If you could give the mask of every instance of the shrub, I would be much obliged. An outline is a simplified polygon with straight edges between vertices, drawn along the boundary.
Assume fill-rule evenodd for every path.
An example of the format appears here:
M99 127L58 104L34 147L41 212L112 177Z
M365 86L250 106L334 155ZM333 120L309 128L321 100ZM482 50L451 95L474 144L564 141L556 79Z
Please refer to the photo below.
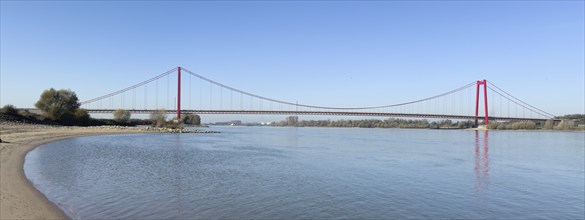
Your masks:
M545 125L544 123L543 129L552 130L554 126L553 120L549 119L547 121L546 119Z
M167 122L165 123L161 126L158 127L161 127L175 129L182 129L184 128L184 124L182 123Z
M460 129L470 128L473 127L473 122L471 121L460 121L457 123L457 127Z
M82 108L80 108L75 111L75 120L83 124L87 124L89 122L90 118L90 116L87 110Z
M165 110L161 109L150 114L150 119L152 123L153 126L158 127L163 127L166 123L166 114Z
M201 123L201 119L199 115L195 114L183 114L185 115L181 115L181 121L186 124L194 125L199 126Z
M117 109L119 110L114 111L113 116L114 114L114 120L118 122L125 123L129 122L131 117L131 113L129 111L121 109Z
M574 124L573 121L565 119L563 119L557 126L555 129L562 130L568 130L574 128Z
M536 123L532 121L517 121L515 122L505 123L491 122L487 127L488 129L507 130L521 130L519 129L525 130L529 130L536 129L537 127Z
M18 111L15 106L8 104L6 105L2 108L0 109L0 113L10 114L13 115L17 115L18 113Z
M502 124L501 124L495 121L492 122L487 125L488 130L489 129L502 129L499 127L503 127L500 125L504 125Z
M517 130L521 129L524 130L536 129L536 123L532 121L520 121L518 122L514 122L508 125L509 130L510 129Z

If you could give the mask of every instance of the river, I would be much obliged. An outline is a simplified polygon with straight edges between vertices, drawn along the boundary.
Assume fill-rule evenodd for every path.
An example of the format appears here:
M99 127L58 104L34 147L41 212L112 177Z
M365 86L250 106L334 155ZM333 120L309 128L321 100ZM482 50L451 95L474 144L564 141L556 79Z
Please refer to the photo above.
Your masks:
M24 167L27 178L43 193L71 218L88 219L211 219L373 219L455 219L585 219L585 133L557 132L442 130L404 129L227 127L211 127L223 133L215 134L134 134L79 137L45 144L27 154Z

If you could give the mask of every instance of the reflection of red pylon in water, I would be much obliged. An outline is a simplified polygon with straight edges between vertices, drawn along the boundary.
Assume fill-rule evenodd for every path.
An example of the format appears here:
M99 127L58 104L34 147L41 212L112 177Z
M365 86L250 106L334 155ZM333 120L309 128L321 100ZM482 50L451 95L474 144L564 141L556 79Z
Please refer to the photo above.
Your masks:
M184 162L183 157L181 153L182 150L180 142L180 136L175 136L175 143L176 149L173 150L174 154L173 157L173 161L175 168L173 172L174 176L174 183L175 189L174 194L176 200L176 204L177 216L182 217L183 208L184 208L182 205L183 203L181 199L182 191L182 171L185 169L181 169Z
M480 144L479 131L475 131L475 164L474 171L476 178L476 190L484 190L488 188L489 184L489 151L488 132L486 129L483 136L483 152L480 151Z

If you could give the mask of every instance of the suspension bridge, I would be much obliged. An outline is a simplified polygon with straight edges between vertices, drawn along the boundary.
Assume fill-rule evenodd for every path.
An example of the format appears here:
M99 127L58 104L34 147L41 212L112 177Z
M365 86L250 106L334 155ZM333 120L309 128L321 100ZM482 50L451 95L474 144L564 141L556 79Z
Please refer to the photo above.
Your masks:
M316 115L361 116L423 118L473 120L477 125L478 120L483 120L487 124L491 121L519 121L528 120L538 122L542 122L549 119L555 120L555 116L529 104L514 96L487 80L478 80L434 96L406 102L375 106L357 107L339 107L312 105L280 100L247 92L215 81L182 67L177 67L149 79L114 92L81 102L82 107L87 109L89 113L111 113L119 109L123 109L135 114L148 114L162 111L167 114L175 114L178 119L182 113L203 114L280 115Z

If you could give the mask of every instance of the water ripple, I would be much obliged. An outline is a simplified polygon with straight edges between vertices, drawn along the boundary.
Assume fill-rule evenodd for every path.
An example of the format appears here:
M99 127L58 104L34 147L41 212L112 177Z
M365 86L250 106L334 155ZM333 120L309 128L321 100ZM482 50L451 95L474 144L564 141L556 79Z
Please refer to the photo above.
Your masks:
M224 127L221 134L211 135L167 134L140 134L82 137L51 143L31 151L26 157L25 170L27 178L71 217L77 219L404 219L583 219L585 215L584 147L582 134L568 133L499 132L491 136L486 132L383 129L345 129Z

